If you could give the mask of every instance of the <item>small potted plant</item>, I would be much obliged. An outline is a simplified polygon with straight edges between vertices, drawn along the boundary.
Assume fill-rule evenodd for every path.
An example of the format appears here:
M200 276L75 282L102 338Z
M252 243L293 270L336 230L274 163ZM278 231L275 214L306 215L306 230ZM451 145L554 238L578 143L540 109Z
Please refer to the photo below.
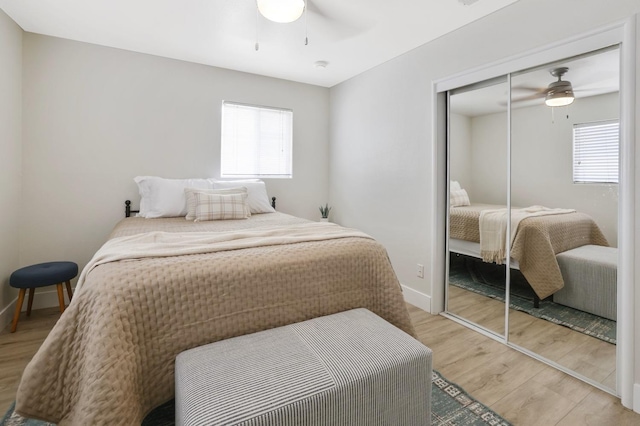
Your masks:
M320 206L319 209L321 213L321 222L328 222L328 218L331 207L328 206L328 203L324 205L326 206Z

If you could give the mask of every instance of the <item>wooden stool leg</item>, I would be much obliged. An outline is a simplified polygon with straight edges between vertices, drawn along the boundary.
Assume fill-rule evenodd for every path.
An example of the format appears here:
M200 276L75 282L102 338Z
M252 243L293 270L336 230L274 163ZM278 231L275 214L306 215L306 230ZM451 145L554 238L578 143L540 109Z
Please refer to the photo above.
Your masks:
M26 290L27 289L21 288L19 292L16 308L11 329L11 333L14 333L16 330L18 321L22 307Z
M67 280L66 283L67 294L69 299L69 302L71 302L72 298L72 292L71 285L69 280Z
M57 289L58 297L59 302L60 312L63 313L65 309L64 296L63 290L62 283L60 283L56 285Z
M29 294L27 310L27 316L30 316L31 312L34 295L34 288L30 288L29 290Z

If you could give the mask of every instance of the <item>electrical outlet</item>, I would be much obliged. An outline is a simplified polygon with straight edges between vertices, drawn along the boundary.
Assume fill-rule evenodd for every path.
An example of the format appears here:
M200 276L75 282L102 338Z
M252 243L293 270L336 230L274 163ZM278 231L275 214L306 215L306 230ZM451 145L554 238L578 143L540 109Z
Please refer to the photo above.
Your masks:
M424 278L424 266L421 264L417 264L417 276L420 278Z

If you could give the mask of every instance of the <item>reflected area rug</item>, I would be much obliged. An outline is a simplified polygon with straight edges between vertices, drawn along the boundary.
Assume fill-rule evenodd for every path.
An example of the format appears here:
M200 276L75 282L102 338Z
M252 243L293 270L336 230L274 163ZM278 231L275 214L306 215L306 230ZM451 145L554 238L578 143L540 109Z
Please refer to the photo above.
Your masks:
M510 423L505 420L486 406L480 403L468 394L459 386L449 381L434 370L432 378L432 426L510 426ZM174 401L172 400L156 408L144 419L142 426L175 426L174 418L175 414ZM14 413L13 404L1 421L0 426L55 426L54 424L36 420L26 419Z
M520 271L511 269L511 308L574 330L616 345L616 321L605 318L546 300L541 301L539 309L533 307L534 292ZM505 289L506 267L484 262L482 260L466 256L451 254L449 284L504 302L505 298Z

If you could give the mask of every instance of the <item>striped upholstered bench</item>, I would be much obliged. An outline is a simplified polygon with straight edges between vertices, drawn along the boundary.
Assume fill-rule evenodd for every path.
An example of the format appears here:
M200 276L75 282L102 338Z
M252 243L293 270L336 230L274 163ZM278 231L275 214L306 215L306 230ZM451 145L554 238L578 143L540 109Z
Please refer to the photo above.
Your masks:
M554 302L606 318L613 320L617 319L617 263L618 252L616 248L593 245L586 245L560 253L556 256L564 281L564 287L553 295Z
M403 425L431 425L430 411L432 351L410 336L365 309L356 309L287 326L225 340L183 352L176 358L176 425Z

